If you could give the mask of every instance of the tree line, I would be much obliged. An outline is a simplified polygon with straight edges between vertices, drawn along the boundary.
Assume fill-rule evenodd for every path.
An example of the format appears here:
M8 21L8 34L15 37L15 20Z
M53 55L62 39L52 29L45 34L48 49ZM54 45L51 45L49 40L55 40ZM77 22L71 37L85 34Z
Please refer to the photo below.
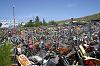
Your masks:
M26 27L35 27L44 26L53 25L57 25L57 24L54 20L47 22L46 22L44 18L41 22L39 16L36 16L34 21L32 20L28 20L30 21L26 23L25 26Z

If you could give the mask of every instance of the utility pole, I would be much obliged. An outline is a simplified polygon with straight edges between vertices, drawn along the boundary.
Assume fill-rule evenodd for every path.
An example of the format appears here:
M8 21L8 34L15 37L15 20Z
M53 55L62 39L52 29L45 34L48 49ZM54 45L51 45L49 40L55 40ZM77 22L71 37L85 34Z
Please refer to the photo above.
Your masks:
M14 27L15 29L15 6L13 4L13 17Z

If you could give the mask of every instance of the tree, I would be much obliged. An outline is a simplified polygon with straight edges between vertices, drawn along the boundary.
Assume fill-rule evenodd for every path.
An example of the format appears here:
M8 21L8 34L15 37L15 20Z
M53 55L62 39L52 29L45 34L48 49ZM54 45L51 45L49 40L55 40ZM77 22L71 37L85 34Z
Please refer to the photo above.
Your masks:
M42 24L42 22L35 22L34 26L37 27L41 26Z
M10 43L6 41L7 42L5 42L1 45L0 46L0 66L11 66L12 61L11 60L11 51L12 47Z
M43 26L47 26L47 22L46 24L45 19L43 19Z
M0 23L0 28L2 25L2 23Z
M31 21L33 20L29 20L29 21L26 25L25 23L25 27L33 27L34 26L34 22Z
M53 20L49 22L48 21L48 25L57 25L57 23Z
M36 16L35 21L35 22L34 26L37 27L42 26L42 22L40 20L38 16Z
M38 16L36 16L35 19L34 23L31 19L27 24L26 22L25 27L38 27L44 25L42 26L46 25L47 25L47 24L43 18L43 23L41 22Z
M40 21L38 16L36 16L35 21L35 22L39 22Z

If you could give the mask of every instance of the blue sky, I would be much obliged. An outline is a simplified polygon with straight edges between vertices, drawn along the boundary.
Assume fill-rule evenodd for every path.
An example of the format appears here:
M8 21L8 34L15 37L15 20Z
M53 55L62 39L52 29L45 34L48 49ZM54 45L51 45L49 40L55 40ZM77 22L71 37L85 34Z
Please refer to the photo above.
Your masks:
M42 19L43 17L46 21L55 20L63 20L68 19L73 17L74 18L75 18L88 15L94 14L100 12L100 0L0 0L0 20L5 19L12 19L12 7L14 3L15 7L15 13L16 19L22 19L20 20L28 19L32 19L33 16L38 16Z

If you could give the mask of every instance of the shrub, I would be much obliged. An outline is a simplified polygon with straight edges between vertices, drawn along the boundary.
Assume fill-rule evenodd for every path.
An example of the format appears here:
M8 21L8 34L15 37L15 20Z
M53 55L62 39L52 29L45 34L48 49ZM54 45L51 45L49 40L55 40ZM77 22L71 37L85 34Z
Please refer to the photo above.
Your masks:
M7 42L3 42L3 44L0 44L0 66L11 66L11 49L12 47L10 43L6 41Z

